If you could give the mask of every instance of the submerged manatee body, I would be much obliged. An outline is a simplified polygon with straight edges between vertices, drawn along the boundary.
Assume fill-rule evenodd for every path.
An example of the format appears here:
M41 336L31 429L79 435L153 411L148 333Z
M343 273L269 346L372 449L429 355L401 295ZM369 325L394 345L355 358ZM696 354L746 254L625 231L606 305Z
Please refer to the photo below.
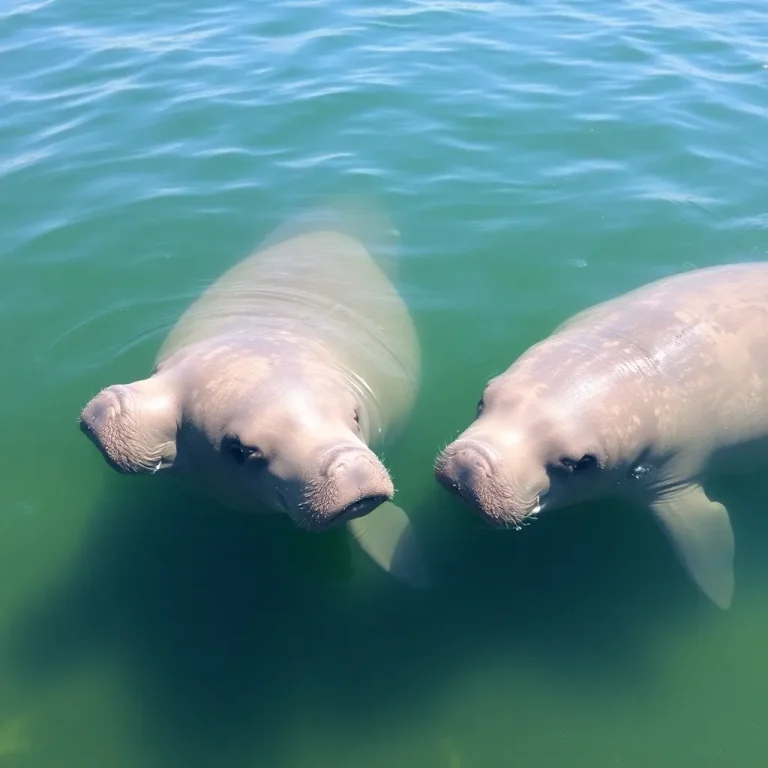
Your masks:
M81 413L81 427L114 469L127 475L167 471L195 482L211 496L231 506L249 511L275 510L286 514L302 529L318 531L345 523L371 557L405 581L420 583L425 576L407 516L392 503L393 482L374 449L397 432L413 406L420 378L420 348L407 307L387 276L360 241L340 230L320 228L292 234L269 244L227 271L186 311L164 341L150 377L125 385L108 386L93 398Z
M489 382L479 403L476 420L436 458L436 479L497 527L515 527L538 514L581 501L607 496L622 496L650 510L665 531L689 575L716 605L729 608L734 590L734 540L727 509L708 498L701 484L708 473L749 471L768 460L768 263L760 262L699 269L657 281L577 314L517 359L506 371Z

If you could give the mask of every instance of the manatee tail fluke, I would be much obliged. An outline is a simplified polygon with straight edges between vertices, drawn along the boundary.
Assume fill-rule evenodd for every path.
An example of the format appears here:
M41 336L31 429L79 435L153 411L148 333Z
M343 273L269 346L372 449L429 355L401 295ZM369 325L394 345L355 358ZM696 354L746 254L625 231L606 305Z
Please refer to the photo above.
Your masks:
M727 510L722 504L710 500L700 485L690 485L681 490L654 500L650 505L659 523L671 542L688 573L701 590L721 609L726 610L730 607L734 590L734 537Z
M402 509L391 502L385 502L369 514L349 521L346 526L363 551L384 570L402 582L413 588L424 589L431 585L431 578L420 542L407 515Z

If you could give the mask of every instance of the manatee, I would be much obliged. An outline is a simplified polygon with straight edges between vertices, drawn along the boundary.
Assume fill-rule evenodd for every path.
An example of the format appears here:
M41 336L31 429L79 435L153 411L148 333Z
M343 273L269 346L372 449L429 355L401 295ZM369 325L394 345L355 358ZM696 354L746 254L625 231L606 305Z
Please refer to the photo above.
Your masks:
M319 223L282 227L256 251L224 273L190 305L164 339L147 378L103 388L81 411L80 426L113 469L128 476L164 472L183 479L226 506L246 511L284 513L302 530L318 532L344 525L373 560L405 583L424 587L428 578L420 547L406 513L392 502L395 486L377 452L399 433L413 407L420 381L420 344L408 309L381 261L375 260L364 243L341 226Z
M651 283L577 313L517 358L504 372L487 382L473 422L436 457L435 479L497 528L516 527L544 512L601 497L620 497L649 511L661 527L692 581L718 606L727 610L733 598L735 542L728 510L705 493L704 482L711 474L751 472L765 465L768 454L768 262L716 266L679 273Z

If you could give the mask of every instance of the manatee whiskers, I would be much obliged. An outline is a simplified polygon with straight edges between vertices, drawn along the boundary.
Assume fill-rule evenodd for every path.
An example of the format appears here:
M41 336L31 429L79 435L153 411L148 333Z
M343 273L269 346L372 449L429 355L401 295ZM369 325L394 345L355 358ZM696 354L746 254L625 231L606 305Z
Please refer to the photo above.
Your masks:
M441 463L444 459L444 455L449 445L451 445L452 440L448 440L441 445L433 461L433 470L436 470ZM460 430L457 430L456 435L460 434Z
M301 503L303 511L306 511L306 522L309 527L321 521L324 513L335 508L338 504L337 495L333 490L329 481L317 481L313 480L307 483L303 494L304 498Z
M313 529L313 514L310 509L306 514L302 514L294 521L297 528L305 532L311 532ZM303 512L309 509L309 508L306 502L302 502L298 505L302 512Z
M512 515L510 521L510 527L518 531L531 525L536 520L537 520L541 511L541 504L538 496L535 503L531 510L521 516L516 516Z
M388 465L388 461L384 452L380 452L378 455L379 460L387 473L387 474L392 475L391 467Z
M155 452L154 454L145 458L143 457L139 464L143 472L146 472L152 476L162 469L165 462L162 452Z
M527 510L516 506L509 507L505 506L491 509L484 507L482 508L484 515L490 519L497 528L520 530L530 525L538 516L538 507L534 506Z
M448 443L444 443L439 449L437 454L434 458L433 463L433 471L437 469L440 463L441 463L442 455L447 447Z

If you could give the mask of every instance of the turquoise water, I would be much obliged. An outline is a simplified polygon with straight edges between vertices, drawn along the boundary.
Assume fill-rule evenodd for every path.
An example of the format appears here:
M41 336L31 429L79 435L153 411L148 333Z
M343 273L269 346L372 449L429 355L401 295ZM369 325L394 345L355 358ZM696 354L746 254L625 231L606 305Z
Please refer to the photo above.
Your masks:
M695 266L766 258L768 248L768 11L760 0L502 3L441 0L152 3L44 0L0 4L0 260L2 344L0 559L0 767L403 766L458 768L515 766L750 767L762 765L768 752L768 575L764 477L714 480L710 489L730 508L737 542L736 597L729 613L716 610L687 580L653 522L635 509L600 503L553 513L520 532L493 532L432 483L435 452L469 422L485 381L574 311L655 278ZM299 209L335 195L370 196L383 203L400 234L399 285L411 308L424 346L423 394L406 432L388 457L402 505L410 510L440 579L426 596L410 592L358 563L343 534L301 535L283 519L236 516L160 478L122 478L111 472L76 427L79 410L100 387L144 376L167 329L202 288Z

